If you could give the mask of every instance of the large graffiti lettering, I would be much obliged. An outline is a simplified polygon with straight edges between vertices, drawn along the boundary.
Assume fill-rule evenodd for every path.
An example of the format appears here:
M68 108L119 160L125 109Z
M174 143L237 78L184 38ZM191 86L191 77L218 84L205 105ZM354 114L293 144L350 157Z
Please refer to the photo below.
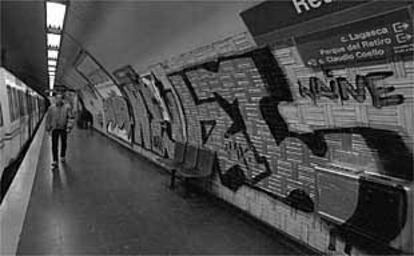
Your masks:
M177 104L172 94L171 89L166 89L153 73L140 76L129 66L128 66L115 71L114 74L124 89L132 105L132 111L135 119L134 130L134 143L135 143L162 156L166 156L173 155L173 143L176 137L180 138L181 121L179 117Z
M186 89L195 106L215 103L220 107L231 121L230 125L226 127L222 134L223 138L230 138L238 135L238 138L243 140L252 154L252 159L255 164L263 168L253 168L256 170L252 172L249 162L243 154L238 156L243 158L242 164L247 172L251 174L249 179L246 179L242 182L253 185L258 183L271 175L272 171L268 159L259 152L248 131L238 98L234 98L230 101L218 92L220 88L216 86L217 92L214 89L207 93L207 90L199 90L202 88L196 88L201 84L205 84L205 82L201 81L200 77L208 77L210 78L214 76L217 81L216 85L223 85L224 81L220 80L220 76L224 76L228 74L223 67L225 63L231 66L241 60L248 64L252 65L252 59L263 54L260 50L256 52L221 58L216 61L201 64L197 66L185 69L169 75L176 82L175 76L180 78L185 87L179 89ZM200 125L202 144L206 144L206 140L205 121L200 120ZM241 185L240 180L241 175L237 175L237 184ZM234 165L229 168L226 173L235 169ZM211 135L216 126L213 126L209 133ZM225 184L232 182L227 178ZM241 91L246 91L248 88L241 88ZM203 94L203 97L198 96Z
M220 58L215 62L193 66L168 75L183 98L186 115L199 123L189 122L190 142L208 146L217 151L225 151L225 155L219 155L220 163L220 178L223 184L233 190L236 190L245 183L283 197L282 199L293 207L306 211L313 211L315 195L315 175L312 166L319 165L328 165L339 153L329 150L329 145L338 138L345 139L347 134L354 134L354 141L358 138L370 148L378 152L378 160L377 172L406 179L413 179L410 165L412 156L401 138L394 133L379 129L365 128L356 126L340 127L316 127L292 130L290 120L285 114L284 107L294 100L283 72L270 52L266 49L252 53ZM364 76L357 76L355 88L342 78L335 80L341 87L333 87L344 100L352 97L361 102L367 98L365 90L369 92L375 108L398 104L402 101L400 96L384 96L383 93L392 91L377 86L377 82L391 75L389 72L372 72ZM402 156L389 157L394 153L384 153L385 146L378 144L377 135L387 141L396 143L390 148L396 152L407 152ZM322 83L311 88L320 95L331 95ZM253 78L248 78L246 70L234 68L244 66L257 71L258 75ZM209 132L206 138L205 120L215 120L216 124ZM401 166L399 173L392 169L390 163ZM222 140L218 141L205 139L221 135ZM301 94L314 95L302 87ZM359 159L342 158L361 163L362 153ZM260 79L260 87L253 83ZM272 138L277 148L269 143ZM236 74L244 78L237 81ZM294 141L299 140L305 147ZM257 108L262 116L257 116ZM320 82L312 80L314 84ZM397 164L398 159L403 160ZM208 107L208 113L204 111ZM380 96L376 98L371 95Z
M378 84L388 77L392 76L393 72L389 71L385 72L372 72L365 75L356 75L355 80L355 86L350 83L347 79L343 77L329 78L326 83L317 77L309 77L308 87L306 87L298 80L299 92L302 97L310 97L315 104L320 97L325 97L334 100L339 99L342 101L346 101L350 99L350 96L358 102L362 103L367 99L366 92L367 89L371 97L373 106L377 108L381 108L387 106L402 104L404 100L403 95L387 95L395 90L392 86L383 87Z
M129 116L129 112L127 107L127 103L123 97L114 94L107 98L103 100L104 115L106 120L108 132L112 133L125 140L130 141L131 135L131 121Z
M213 60L172 71L166 77L152 72L139 76L130 65L114 72L126 97L105 87L98 88L99 93L104 95L104 117L109 130L126 129L133 143L162 157L169 158L173 156L174 143L178 141L207 148L217 152L217 171L222 185L235 192L245 185L264 192L301 211L323 213L327 216L344 215L343 222L332 232L345 236L348 253L350 249L349 243L356 244L359 240L347 232L359 227L366 233L388 242L398 236L407 217L398 213L406 211L405 193L403 189L389 189L396 193L386 196L383 190L374 190L366 177L380 177L388 180L413 181L413 160L412 149L407 142L413 136L406 132L410 126L409 107L410 99L403 93L407 86L400 86L393 71L383 71L376 69L355 70L351 72L337 71L338 77L328 71L324 73L308 71L306 77L293 75L296 70L283 70L270 48L261 48L232 55L223 55ZM333 172L338 169L347 175L362 175L352 184L354 200L344 213L328 205L346 192L337 195L329 182L335 178L327 178L318 184L321 169ZM126 99L131 105L133 123L128 120ZM382 229L382 223L386 218L391 223ZM391 211L385 212L378 210L385 207L393 207ZM321 191L332 196L321 197ZM394 121L395 112L400 116ZM331 248L335 247L332 237ZM372 200L372 197L385 199ZM351 83L350 76L355 79Z
M133 108L134 122L134 136L133 143L137 144L147 149L151 150L151 135L150 120L152 120L152 115L148 112L145 99L144 98L138 87L135 83L130 83L122 85Z
M115 82L103 66L89 52L82 50L76 58L74 65L76 71L88 82L86 89L90 94L94 96L95 100L98 98L95 93L99 95L103 105L104 114L103 118L105 119L106 127L106 132L117 137L129 142L131 141L131 133L132 119L131 119L129 106L127 101L117 86Z
M214 120L204 120L200 121L201 128L201 132L203 146L207 141L210 136L216 125L216 121Z

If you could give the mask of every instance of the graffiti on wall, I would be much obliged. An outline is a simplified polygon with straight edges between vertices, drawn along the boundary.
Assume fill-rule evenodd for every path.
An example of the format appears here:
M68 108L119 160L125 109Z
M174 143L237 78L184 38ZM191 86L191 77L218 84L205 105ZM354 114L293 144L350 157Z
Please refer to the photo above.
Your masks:
M188 121L189 143L202 145L218 152L220 181L225 186L235 191L246 184L276 196L294 208L309 212L314 211L317 189L315 167L330 169L339 165L342 171L350 172L356 169L411 181L413 177L413 154L407 143L409 136L407 132L413 119L401 118L410 114L410 105L404 103L404 86L388 86L390 76L395 81L394 73L389 71L369 71L356 76L356 85L351 85L346 78L339 76L327 76L327 83L322 83L322 78L310 79L312 86L296 90L289 85L288 78L292 81L296 80L286 76L269 49L261 49L233 56L219 58L215 61L192 66L169 74L169 78L181 96ZM356 236L351 236L349 230L358 227L371 236L390 241L400 234L405 218L400 216L398 212L406 213L405 191L387 188L395 194L385 196L379 188L373 192L370 181L361 180L357 185L357 201L342 225L333 232L346 235L347 246L346 251L350 251L350 245L363 240ZM375 220L369 221L365 216L370 216L386 205L391 206L389 202L393 202L399 206L383 214L376 213ZM386 228L382 229L382 219L389 219L390 223ZM369 201L373 194L380 199L374 202ZM302 96L315 98L311 102ZM331 99L341 100L342 104L338 104ZM351 103L351 96L356 102ZM323 95L327 100L320 99Z
M106 126L106 131L110 134L114 135L128 142L132 141L131 140L131 119L129 113L127 102L119 89L110 81L103 83L95 86L97 90L100 94L103 99L103 105L104 115Z
M316 129L291 129L291 121L285 114L284 106L294 100L283 72L270 52L264 49L236 56L219 58L216 62L205 63L169 74L170 79L182 97L186 115L190 119L188 128L190 143L207 146L224 154L219 154L224 184L236 190L243 184L249 184L277 195L288 197L294 191L305 191L310 198L315 198L315 176L314 165L328 166L336 157L361 164L362 159L368 159L368 153L363 152L350 158L343 157L346 153L329 149L331 145L345 144L349 134L353 134L353 140L350 147L355 147L356 143L365 143L368 150L375 150L376 154L372 159L381 164L375 166L377 172L406 179L412 179L411 163L412 155L402 139L398 134L379 128L366 128L355 126L316 127ZM389 72L370 74L366 80L376 80L380 77L389 76ZM394 141L393 146L387 148L377 140L377 135L389 142ZM377 103L394 102L395 97L387 98L381 96ZM401 167L398 171L390 166L391 163ZM207 134L206 123L210 124L210 129ZM398 157L395 152L406 152ZM383 92L391 90L376 88ZM366 164L372 168L372 161ZM234 183L230 175L234 174ZM236 157L232 157L231 150Z
M270 156L275 147L271 148L267 145L269 140L273 137L278 145L286 138L296 135L288 131L287 126L278 112L276 106L276 114L272 108L275 103L275 99L268 96L268 90L272 91L277 100L292 100L286 82L280 81L282 73L277 74L278 67L273 58L268 53L266 49L262 49L235 56L219 58L217 62L209 62L170 74L170 78L184 100L186 115L195 120L199 119L199 124L190 125L190 142L197 144L204 144L217 151L226 151L228 156L230 151L235 151L236 159L222 156L220 160L224 166L223 176L224 184L236 190L243 184L257 185L268 190L272 190L267 178L277 173L273 168ZM307 144L316 155L323 156L326 151L326 146L316 134L301 134L296 136ZM206 120L209 120L210 128L207 138ZM208 141L210 136L218 137L215 141ZM233 78L234 74L240 75L239 79ZM233 183L231 173L233 173L235 181ZM241 183L241 176L246 177ZM278 194L284 195L281 189ZM263 117L259 117L260 110ZM265 66L259 63L266 62ZM240 145L233 147L228 145ZM202 111L207 108L208 112ZM254 77L256 83L252 82ZM201 108L196 107L203 104ZM244 172L242 176L240 170ZM235 182L239 186L234 186Z
M131 103L135 120L134 129L134 143L135 143L162 156L168 157L173 155L175 136L181 138L181 132L174 135L173 131L178 131L182 128L179 116L178 104L173 96L171 89L166 89L157 77L152 72L139 77L130 66L128 66L117 70L113 73L122 85Z
M278 107L290 130L298 133L317 132L322 134L328 146L327 159L313 166L317 169L330 169L331 173L317 172L318 177L322 177L318 184L319 194L319 213L342 219L342 222L334 221L337 225L331 231L329 250L335 250L335 238L338 234L346 241L345 252L349 254L353 245L357 245L374 254L382 253L390 250L388 243L400 235L407 220L407 195L402 187L385 186L363 177L352 182L340 174L346 172L385 176L409 181L413 179L413 153L409 141L411 140L413 127L412 122L412 92L410 79L405 75L404 66L393 66L388 63L367 68L336 69L329 72L309 71L301 61L292 61L296 53L296 48L285 48L283 53L276 51L275 55L280 63L290 63L284 66L285 72L292 83L292 90L295 94L296 102L281 102ZM312 89L311 82L312 76L324 82L326 86L332 85L333 90L328 90L328 97L320 95L315 101L307 99L318 89ZM304 85L309 81L306 96L294 81L299 81ZM365 234L365 238L355 234L355 230ZM374 243L367 241L366 237L374 238ZM355 79L355 84L349 82L351 77ZM353 198L348 201L342 198ZM386 219L387 225L383 225Z
M316 105L318 99L321 97L325 97L334 100L340 100L340 103L350 100L351 97L361 104L367 100L367 91L369 92L373 107L380 108L387 106L398 105L403 103L404 99L403 95L399 94L388 95L396 89L391 86L386 87L382 87L378 84L388 77L393 75L392 71L387 72L371 72L365 75L355 75L355 85L353 85L344 77L331 78L329 74L326 82L314 76L309 77L308 86L303 85L300 80L298 82L299 90L301 97L309 97Z
M89 52L82 50L77 57L74 65L76 70L88 83L88 88L92 93L96 91L102 100L103 106L106 132L117 137L129 142L131 141L131 132L132 120L129 112L128 103L109 74L103 67Z
M129 65L114 72L132 107L133 122L130 131L132 142L159 155L171 158L174 141L181 141L209 148L217 152L220 183L234 191L245 185L264 191L291 205L295 209L312 212L317 202L320 212L324 202L327 206L326 214L334 210L330 203L335 201L335 196L322 202L318 189L326 189L334 178L328 176L325 186L317 184L318 170L323 169L352 173L371 173L406 181L413 181L413 158L411 145L413 130L412 108L413 96L411 84L407 85L405 72L396 72L397 66L405 66L404 60L398 59L399 64L372 66L365 69L358 67L342 70L322 71L310 69L296 54L293 58L296 47L287 46L281 50L264 48L221 57L169 73L168 78L174 89L168 88L152 73L139 76ZM380 188L368 180L362 179L357 181L353 208L348 209L343 225L335 232L339 233L355 227L367 230L374 236L389 242L399 234L406 220L405 211L406 206L405 192L400 188ZM116 104L118 94L110 91L105 110L105 119L125 125L127 118L117 116L117 109L109 107ZM182 105L186 120L187 142L182 134L183 121L178 113ZM381 221L385 219L389 220L386 226ZM348 240L354 239L345 231ZM330 190L323 194L334 193Z

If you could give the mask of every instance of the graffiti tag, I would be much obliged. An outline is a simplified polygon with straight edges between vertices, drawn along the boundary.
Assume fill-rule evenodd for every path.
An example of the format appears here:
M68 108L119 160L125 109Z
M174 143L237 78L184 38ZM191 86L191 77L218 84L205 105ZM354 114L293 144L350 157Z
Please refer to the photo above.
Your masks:
M388 95L396 89L392 86L382 87L377 83L393 75L393 71L385 71L383 72L372 72L365 75L356 75L354 85L349 82L345 77L328 77L326 81L322 81L320 78L313 76L309 78L308 88L298 81L300 97L309 97L316 104L318 99L321 97L325 97L334 100L338 99L342 101L348 101L351 97L358 102L361 103L365 102L367 98L367 90L371 97L373 106L377 108L381 108L387 106L402 104L404 100L403 95L397 94Z

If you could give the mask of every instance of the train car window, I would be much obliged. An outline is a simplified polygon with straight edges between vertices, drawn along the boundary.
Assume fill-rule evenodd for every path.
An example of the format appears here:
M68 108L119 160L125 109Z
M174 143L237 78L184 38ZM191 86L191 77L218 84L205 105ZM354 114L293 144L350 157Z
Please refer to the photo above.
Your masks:
M18 98L18 93L17 89L13 88L14 102L15 106L14 110L15 108L15 120L19 118L20 117L19 114L20 113L19 108L20 106Z
M9 86L7 86L8 101L9 105L9 110L10 120L13 121L14 119L14 105L13 101L12 88Z
M25 103L26 101L26 106L27 114L29 114L30 116L31 112L31 102L29 92L27 91L24 95Z
M31 114L35 111L33 111L34 106L33 101L33 96L29 95L29 101L28 99L29 104L29 108L27 109L29 109L29 113Z
M21 107L21 113L22 115L26 115L27 111L27 102L25 98L25 95L23 91L20 91Z
M24 110L24 115L27 115L29 113L28 108L28 100L26 96L26 94L23 90L22 95L22 99L24 103L24 108L23 112Z
M17 118L17 112L18 108L17 110L16 96L16 92L15 88L12 88L11 90L12 102L11 100L13 107L13 116L12 121L16 120Z
M28 104L26 95L24 91L22 93L21 99L22 97L23 104L24 106L23 111L24 115L27 115L28 113Z
M22 96L22 91L18 90L17 92L19 104L19 114L20 116L24 116L24 102Z
M12 105L13 115L12 121L16 120L17 118L17 110L16 99L16 95L15 88L11 88L11 96L12 100L11 102L13 106Z
M36 104L35 103L35 99L32 95L31 99L32 103L32 113L36 112L35 111Z
M3 127L4 122L3 119L2 105L0 101L0 127Z

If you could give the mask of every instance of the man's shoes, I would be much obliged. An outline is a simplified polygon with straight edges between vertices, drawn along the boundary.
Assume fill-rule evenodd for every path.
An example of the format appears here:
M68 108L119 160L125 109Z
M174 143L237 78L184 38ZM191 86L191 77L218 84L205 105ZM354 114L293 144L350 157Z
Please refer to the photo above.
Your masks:
M54 169L58 167L58 163L54 161L53 163L52 161L52 169Z
M60 161L63 163L65 163L66 162L65 157L61 157Z

